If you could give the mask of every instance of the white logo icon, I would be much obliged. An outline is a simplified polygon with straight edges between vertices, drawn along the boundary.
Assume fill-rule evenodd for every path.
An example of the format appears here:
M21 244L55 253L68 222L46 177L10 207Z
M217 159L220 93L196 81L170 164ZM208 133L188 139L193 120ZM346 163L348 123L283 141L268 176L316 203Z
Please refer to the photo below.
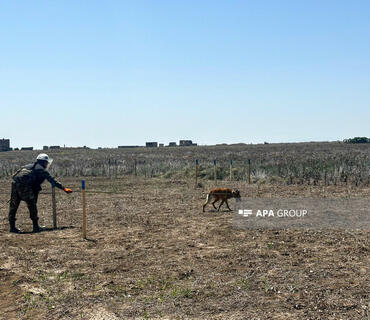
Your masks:
M243 217L248 217L248 216L253 214L252 210L244 209L245 210L239 209L238 213L241 215L245 216Z

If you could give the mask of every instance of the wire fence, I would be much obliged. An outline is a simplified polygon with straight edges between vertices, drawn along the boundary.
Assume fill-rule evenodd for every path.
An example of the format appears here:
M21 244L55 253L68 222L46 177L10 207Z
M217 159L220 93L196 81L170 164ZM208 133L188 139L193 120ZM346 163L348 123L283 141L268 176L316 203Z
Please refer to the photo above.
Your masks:
M62 150L50 155L55 159L50 173L57 177L93 177L116 178L128 175L149 178L156 177L165 178L192 179L197 177L198 181L207 180L218 180L245 181L252 183L299 184L320 185L335 185L340 184L360 186L370 186L370 148L366 146L351 146L347 144L323 144L316 144L264 146L230 147L161 148L131 152L111 149L107 150ZM1 153L0 162L0 178L9 178L21 166L34 160L38 152Z

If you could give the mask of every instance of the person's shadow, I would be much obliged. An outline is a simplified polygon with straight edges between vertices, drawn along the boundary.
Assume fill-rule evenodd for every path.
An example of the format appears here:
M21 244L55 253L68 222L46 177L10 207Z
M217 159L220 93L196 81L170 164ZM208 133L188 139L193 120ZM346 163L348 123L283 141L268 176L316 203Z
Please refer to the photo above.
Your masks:
M40 227L40 231L36 233L49 232L61 230L70 229L76 228L73 226L66 226L64 227L60 227L53 229L55 228ZM32 234L35 232L31 231L21 231L20 234Z

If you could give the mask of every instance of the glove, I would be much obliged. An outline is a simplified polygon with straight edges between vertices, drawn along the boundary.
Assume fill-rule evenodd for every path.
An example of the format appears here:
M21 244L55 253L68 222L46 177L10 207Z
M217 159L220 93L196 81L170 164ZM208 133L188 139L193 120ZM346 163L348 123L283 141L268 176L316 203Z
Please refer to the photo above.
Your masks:
M67 193L70 194L68 193L72 193L72 190L69 188L64 188L63 190Z

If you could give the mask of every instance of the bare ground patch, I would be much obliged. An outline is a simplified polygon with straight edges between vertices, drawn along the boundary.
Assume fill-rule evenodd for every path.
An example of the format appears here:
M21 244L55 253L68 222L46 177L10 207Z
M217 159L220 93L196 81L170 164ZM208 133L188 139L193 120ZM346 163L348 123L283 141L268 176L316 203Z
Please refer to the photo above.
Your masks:
M0 318L11 319L245 319L368 319L370 306L369 293L369 231L317 230L233 230L230 212L201 212L201 205L204 200L204 189L194 189L191 181L156 179L96 179L87 179L88 190L105 191L98 194L88 194L88 241L81 239L81 197L78 192L68 196L63 193L57 193L58 221L62 229L34 234L8 234L6 201L9 193L9 181L3 181L0 194L1 206L0 246ZM244 197L253 196L269 197L280 196L370 196L370 190L365 188L343 187L249 185L240 182L236 184ZM50 227L52 223L50 195L41 195L39 204L40 222ZM17 225L29 232L33 229L26 208L23 204L18 213ZM74 189L78 189L78 180L68 180Z

